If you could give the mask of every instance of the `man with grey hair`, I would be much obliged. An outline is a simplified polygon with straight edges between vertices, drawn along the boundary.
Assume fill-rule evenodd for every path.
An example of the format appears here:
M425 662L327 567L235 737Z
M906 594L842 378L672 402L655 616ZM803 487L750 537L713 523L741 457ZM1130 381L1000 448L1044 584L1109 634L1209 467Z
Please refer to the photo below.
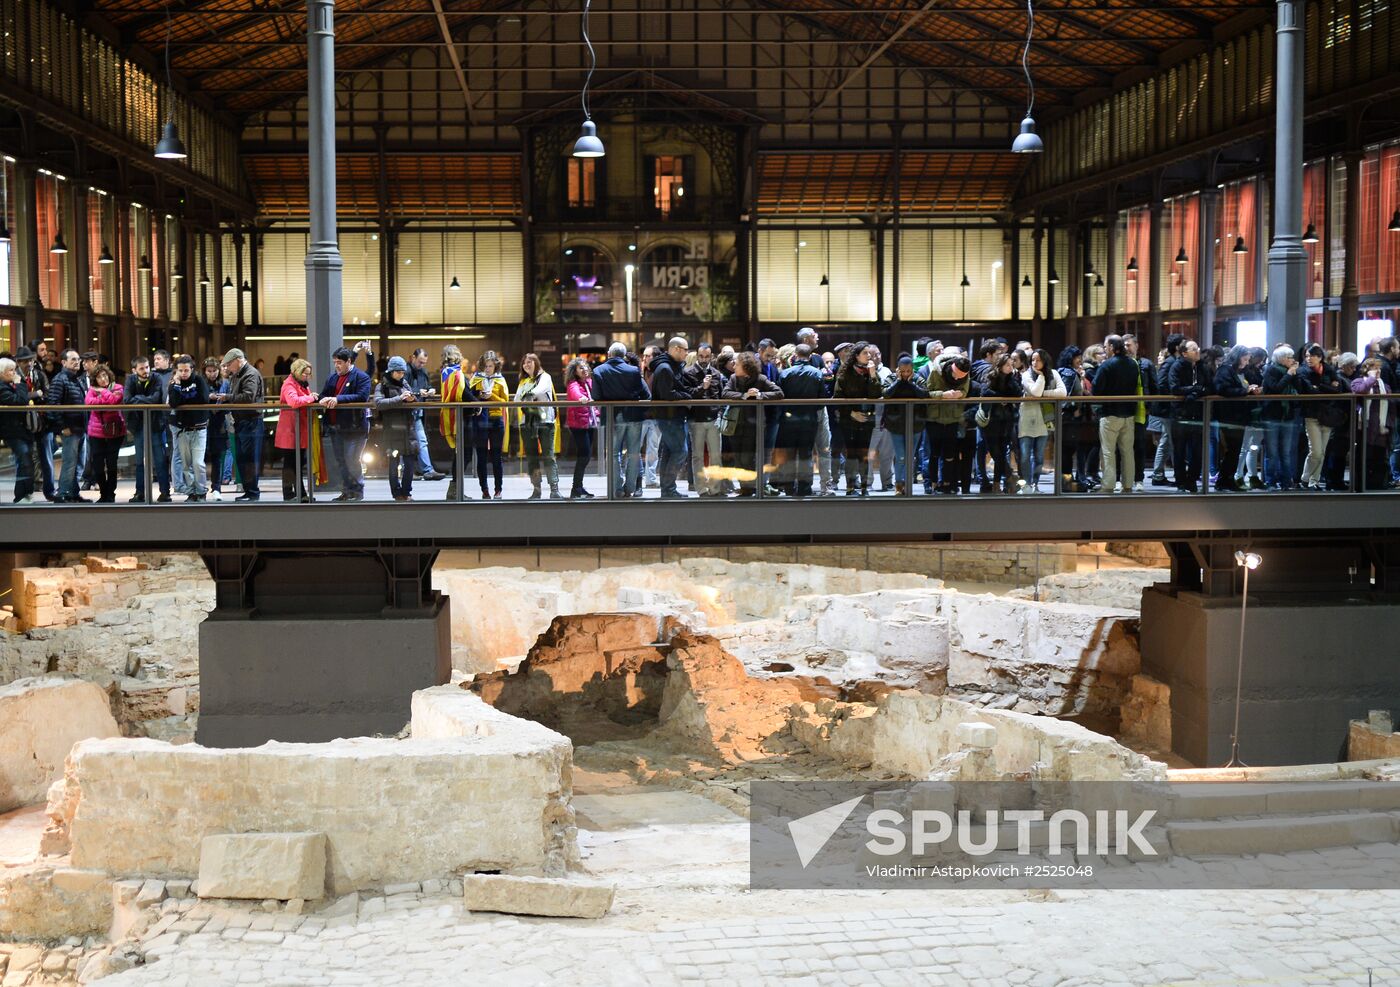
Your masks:
M644 413L642 408L628 407L604 414L605 440L611 439L610 474L613 479L613 493L624 497L641 496L640 471L641 436ZM627 362L628 349L622 342L614 342L608 350L608 359L593 372L593 399L598 402L619 401L645 401L651 397L639 369Z
M242 350L233 347L224 356L221 363L228 375L228 392L211 395L219 403L251 406L249 410L235 411L231 414L234 430L235 462L244 491L236 500L243 502L255 502L260 499L259 476L263 427L261 406L264 402L264 388L262 376L249 364Z
M1286 399L1265 402L1262 408L1261 417L1264 430L1264 476L1268 489L1286 490L1292 489L1297 475L1296 462L1302 416L1301 402ZM1299 382L1299 365L1292 347L1285 344L1273 348L1271 362L1263 374L1262 391L1267 395L1294 396L1304 391Z

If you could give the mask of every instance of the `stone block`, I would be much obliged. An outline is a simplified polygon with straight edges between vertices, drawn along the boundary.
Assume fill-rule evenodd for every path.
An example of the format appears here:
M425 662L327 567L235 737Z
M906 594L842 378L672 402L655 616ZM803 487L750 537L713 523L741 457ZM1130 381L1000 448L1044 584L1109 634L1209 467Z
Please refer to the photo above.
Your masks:
M41 863L23 867L0 868L0 940L56 940L75 935L105 934L110 927L113 910L112 884L105 874L92 875L65 868L55 868L51 863ZM56 871L65 873L57 883L54 879Z
M0 812L44 801L49 788L63 773L65 760L76 742L90 738L116 737L119 733L106 693L94 683L75 680L49 679L23 679L0 689Z
M966 748L983 749L991 749L996 745L997 729L990 724L977 722L964 722L958 724L956 730L956 736L959 746Z
M200 846L199 882L200 898L276 899L320 899L325 893L327 847L325 833L249 833L206 836Z
M468 874L463 877L464 903L468 910L553 917L602 918L612 906L614 887L606 884L569 880L495 874Z

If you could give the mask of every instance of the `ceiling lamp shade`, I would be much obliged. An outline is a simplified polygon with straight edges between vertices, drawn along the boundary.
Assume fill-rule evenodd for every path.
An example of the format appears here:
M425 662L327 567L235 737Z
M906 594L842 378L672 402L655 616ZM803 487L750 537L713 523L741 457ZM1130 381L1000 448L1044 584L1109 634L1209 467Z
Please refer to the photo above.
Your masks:
M1314 223L1309 223L1306 230L1300 241L1306 244L1314 244L1320 241Z
M171 274L172 280L183 280L184 274L182 267L178 264L176 264Z
M115 260L108 246L104 243L101 249L100 255L97 262L102 265L107 265L114 264Z
M966 273L964 273L960 283L960 287L967 288L971 286L971 283Z
M1138 266L1135 255L1129 259L1126 269L1129 273L1136 273L1138 270Z
M1183 267L1188 264L1188 257L1183 245L1179 249L1179 250L1173 262L1178 266Z
M163 127L162 134L155 148L154 155L157 159L174 160L185 160L188 156L185 147L179 137L175 121L167 121Z
M1094 279L1098 274L1092 264L1088 266L1085 272L1086 279Z
M1096 274L1094 282L1094 287L1104 287L1105 283L1102 275Z
M8 243L12 241L12 236L7 224L0 222L0 243Z
M202 272L197 282L200 287L208 287L211 282L206 272Z
M1011 149L1013 153L1041 153L1044 149L1043 141L1035 131L1035 122L1032 117L1028 116L1021 121L1019 134L1015 137Z
M1032 281L1028 273L1023 278L1021 285L1023 287L1032 287L1033 285Z
M1047 279L1047 283L1051 285L1057 285L1061 283L1058 273L1052 268Z
M460 291L462 286L459 281L458 277L454 276L451 280L449 287L451 290Z
M582 126L580 135L573 147L572 156L579 158L597 158L605 156L605 149L603 143L596 133L596 126L592 120L586 120Z
M579 158L598 158L606 156L603 143L596 133L596 125L592 122L588 99L588 91L597 64L596 51L591 42L588 31L590 0L584 0L581 24L582 39L589 53L590 63L581 92L581 106L585 119L582 125L580 136L573 146L572 156Z
M230 276L226 275L222 285L222 290L233 290L234 286Z
M1036 132L1033 112L1035 93L1033 78L1029 68L1029 57L1034 31L1034 15L1033 0L1026 0L1027 14L1027 31L1021 61L1027 85L1028 103L1025 116L1021 122L1019 134L1015 137L1011 149L1013 153L1024 154L1041 153L1044 149L1043 141Z
M252 293L252 287L249 281L245 279L240 286L240 290L245 293Z
M152 270L152 266L149 257L143 254L139 259L137 269L140 272L149 272Z
M1400 233L1400 209L1397 209L1394 213L1387 228L1389 232L1396 233Z
M1238 236L1232 249L1232 253L1239 255L1248 253L1248 249L1245 242L1244 238Z
M830 284L829 276L827 274L823 274L820 280L820 286L825 287L829 286Z
M67 253L68 249L63 240L61 232L56 233L50 249L51 254L61 255Z

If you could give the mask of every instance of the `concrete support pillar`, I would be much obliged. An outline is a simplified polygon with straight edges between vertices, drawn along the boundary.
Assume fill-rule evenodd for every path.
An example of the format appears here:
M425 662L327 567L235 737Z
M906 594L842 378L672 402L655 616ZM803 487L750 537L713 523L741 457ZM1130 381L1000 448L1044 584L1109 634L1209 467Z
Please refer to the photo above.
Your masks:
M1301 242L1304 54L1303 43L1302 0L1277 0L1275 77L1274 84L1276 105L1274 185L1273 189L1274 231L1268 257L1268 347L1298 339L1304 334L1308 270L1306 253Z
M343 264L336 238L335 116L333 0L308 0L308 121L311 240L305 262L307 281L307 357L316 368L331 367L331 353L343 342L342 279Z
M1346 171L1345 201L1344 205L1343 284L1341 299L1338 346L1345 352L1357 347L1356 330L1359 314L1358 258L1360 248L1360 202L1361 164L1365 154L1360 149L1347 151L1343 158ZM1321 233L1330 242L1330 229ZM1330 278L1330 271L1324 271L1324 278Z
M203 558L216 584L215 608L200 626L200 711L196 742L211 747L258 746L270 740L319 743L336 738L396 733L408 721L412 692L448 682L451 671L449 600L430 587L435 549L335 551L331 556L239 550L206 553Z
M1364 718L1369 709L1400 709L1400 654L1386 644L1400 631L1400 602L1385 592L1381 575L1394 544L1339 540L1324 543L1175 543L1168 546L1173 559L1173 580L1144 590L1141 631L1142 670L1170 687L1173 750L1198 766L1219 766L1229 757L1237 671L1241 657L1242 570L1234 561L1236 548L1259 553L1263 563L1251 573L1244 627L1240 730L1241 756L1250 765L1332 762L1341 758L1350 719ZM1347 649L1334 646L1337 624L1367 627L1367 634L1352 637ZM1301 607L1309 614L1305 622L1295 619Z

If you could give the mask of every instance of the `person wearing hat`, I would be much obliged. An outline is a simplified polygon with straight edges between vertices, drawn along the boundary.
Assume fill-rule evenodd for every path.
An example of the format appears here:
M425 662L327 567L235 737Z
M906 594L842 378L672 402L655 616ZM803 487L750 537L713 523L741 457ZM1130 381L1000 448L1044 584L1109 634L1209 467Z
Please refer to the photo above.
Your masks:
M37 476L44 498L52 503L56 498L54 475L54 438L47 430L45 416L36 411L27 416L30 432L33 437L31 445L32 475ZM27 388L30 406L44 403L49 378L40 365L36 351L22 344L14 355L18 379Z
M396 501L410 501L415 462L417 458L417 442L412 405L417 401L407 377L408 363L401 356L392 356L387 360L386 370L373 395L373 403L380 417L382 428L382 448L386 458L391 492Z
M255 502L260 499L259 477L263 428L261 406L264 402L264 384L262 376L248 362L242 349L233 348L226 353L220 365L228 372L228 392L212 395L219 403L251 407L245 410L231 412L234 429L235 461L244 491L235 501Z

